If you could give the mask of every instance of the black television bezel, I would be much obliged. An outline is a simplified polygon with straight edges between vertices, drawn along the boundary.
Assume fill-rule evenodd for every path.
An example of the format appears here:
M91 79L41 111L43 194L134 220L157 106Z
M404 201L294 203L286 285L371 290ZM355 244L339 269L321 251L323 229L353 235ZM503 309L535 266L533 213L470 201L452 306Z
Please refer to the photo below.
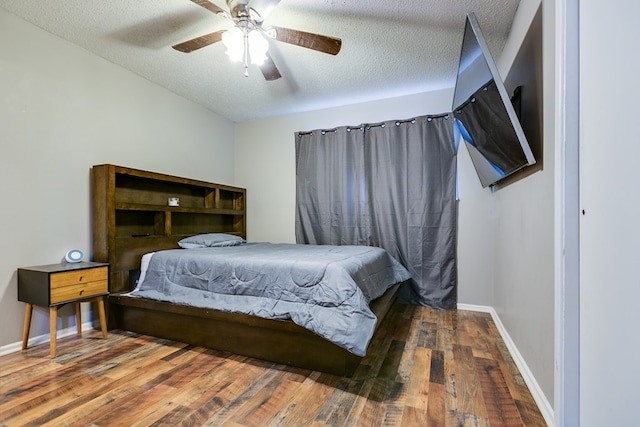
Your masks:
M455 113L470 100L468 96L463 100L457 100L456 94L458 94L460 77L463 71L463 64L465 48L464 43L468 31L471 31L480 50L485 63L498 92L512 129L523 153L525 162L515 169L495 179L488 179L481 174L480 167L476 162L479 160L477 155L471 155L477 173L483 187L491 187L493 190L503 180L524 168L535 164L536 160L531 149L512 103L496 65L490 52L475 15L472 11L467 14L457 74L452 108ZM484 82L475 87L472 93L482 89L482 87L487 85L490 81Z

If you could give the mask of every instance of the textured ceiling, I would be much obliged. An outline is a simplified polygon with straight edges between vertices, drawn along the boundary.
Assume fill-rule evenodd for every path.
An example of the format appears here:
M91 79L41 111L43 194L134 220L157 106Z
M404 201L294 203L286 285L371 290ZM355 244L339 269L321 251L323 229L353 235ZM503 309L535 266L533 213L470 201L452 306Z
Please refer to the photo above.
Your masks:
M270 52L283 77L274 81L265 81L258 67L249 66L249 77L243 77L243 65L229 61L220 42L188 54L176 51L170 46L198 36L231 27L231 23L188 0L0 0L0 7L58 36L234 121L241 121L453 87L467 11L475 12L492 54L498 57L508 36L519 0L282 0L265 21L265 25L287 27L342 38L342 52L333 56L275 41L270 41ZM225 0L211 0L226 11Z

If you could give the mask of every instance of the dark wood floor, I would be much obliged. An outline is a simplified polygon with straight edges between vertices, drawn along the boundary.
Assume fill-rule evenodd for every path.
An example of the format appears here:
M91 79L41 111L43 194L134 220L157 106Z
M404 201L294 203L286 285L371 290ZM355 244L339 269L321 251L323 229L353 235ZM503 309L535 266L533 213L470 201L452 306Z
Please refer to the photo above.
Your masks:
M69 337L58 340L58 358L50 360L48 343L0 358L0 425L7 426L199 426L490 426L546 426L543 418L488 314L464 311L442 311L396 304L370 346L370 352L351 379L289 367L127 332L112 331L104 341L97 331L85 332L82 337Z

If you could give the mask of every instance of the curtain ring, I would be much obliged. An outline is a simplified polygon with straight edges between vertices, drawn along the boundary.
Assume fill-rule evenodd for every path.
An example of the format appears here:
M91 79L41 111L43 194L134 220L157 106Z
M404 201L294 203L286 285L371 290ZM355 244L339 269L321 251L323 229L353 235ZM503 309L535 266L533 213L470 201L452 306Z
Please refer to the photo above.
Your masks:
M433 118L432 117L428 117L427 120L429 122L431 122Z

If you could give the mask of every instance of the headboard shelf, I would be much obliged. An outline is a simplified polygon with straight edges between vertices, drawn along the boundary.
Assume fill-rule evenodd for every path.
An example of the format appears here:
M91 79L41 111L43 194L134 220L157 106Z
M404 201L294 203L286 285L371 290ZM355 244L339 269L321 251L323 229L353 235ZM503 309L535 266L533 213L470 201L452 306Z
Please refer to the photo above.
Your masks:
M116 202L115 207L116 210L129 211L177 212L211 214L230 215L241 215L238 210L231 208L223 209L225 208L190 207L182 206L182 200L181 198L180 206L169 206L165 205L145 204L121 202Z
M214 232L234 234L246 239L246 190L242 188L145 171L108 164L92 166L93 260L111 263L110 293L129 291L129 270L138 268L142 254L153 250L177 248L177 241L189 235ZM179 197L179 206L168 206L168 198Z

